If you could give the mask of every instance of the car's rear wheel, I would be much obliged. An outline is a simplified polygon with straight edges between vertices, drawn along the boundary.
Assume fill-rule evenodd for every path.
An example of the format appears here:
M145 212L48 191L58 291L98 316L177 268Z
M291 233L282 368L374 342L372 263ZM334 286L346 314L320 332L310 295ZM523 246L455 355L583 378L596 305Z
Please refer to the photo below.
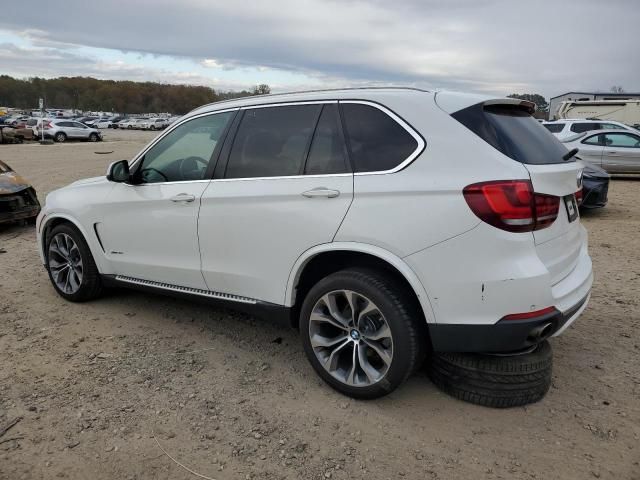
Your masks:
M495 408L504 408L524 405L541 400L550 388L552 376L552 349L546 340L527 351L519 354L505 355L495 355L471 353L434 353L428 365L429 375L436 386L456 398L472 403Z
M90 250L83 237L77 229L67 224L62 224L53 228L47 236L46 251L46 266L51 281L58 294L69 301L80 302L98 297L102 291L102 283L96 266Z
M313 367L320 377L336 390L355 398L376 398L390 393L406 380L421 362L424 354L426 340L419 322L424 322L406 292L392 279L376 271L350 269L334 273L317 283L308 293L301 308L300 331L305 352Z
M92 142L97 142L99 139L98 135L95 133L91 133L89 136L89 141Z
M133 128L132 125L128 125L127 128L128 129L132 129Z
M150 130L156 130L156 128L153 124L150 128Z
M59 132L55 134L54 139L55 141L60 143L65 142L67 138L66 134L62 132Z

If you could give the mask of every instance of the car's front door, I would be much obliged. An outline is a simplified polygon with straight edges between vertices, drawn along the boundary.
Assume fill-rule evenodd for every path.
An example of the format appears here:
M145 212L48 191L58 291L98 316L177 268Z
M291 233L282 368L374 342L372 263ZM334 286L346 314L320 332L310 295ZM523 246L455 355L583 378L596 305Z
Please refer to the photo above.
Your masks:
M165 283L169 285L206 289L201 271L197 226L201 195L209 183L213 167L221 146L221 142L231 118L236 114L235 110L195 117L180 124L158 140L132 166L132 183L116 183L107 200L102 222L96 225L96 230L101 238L106 255L111 262L115 273L122 276Z
M608 133L604 135L604 143L605 143L602 160L602 166L608 171L622 173L636 173L640 172L640 136L631 133L621 132L619 133Z
M579 150L579 156L583 159L598 166L601 166L603 147L604 144L603 135L599 134L592 134L583 139L578 146Z
M314 246L332 241L353 199L353 177L347 159L336 102L244 108L240 112L232 142L225 143L214 178L203 194L199 220L199 232L203 273L209 290L281 304L284 302L287 281L292 268L299 256Z

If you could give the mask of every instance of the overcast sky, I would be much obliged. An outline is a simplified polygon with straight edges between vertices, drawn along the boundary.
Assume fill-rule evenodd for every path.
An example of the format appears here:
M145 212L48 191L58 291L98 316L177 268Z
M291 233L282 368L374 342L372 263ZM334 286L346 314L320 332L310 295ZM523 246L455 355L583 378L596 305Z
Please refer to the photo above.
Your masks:
M370 0L366 1L346 0L171 0L58 0L3 3L0 15L0 73L19 77L92 76L97 78L143 80L204 85L223 90L248 88L258 83L269 83L274 91L376 84L407 85L501 94L532 92L548 97L571 90L609 90L612 85L622 85L626 91L640 91L640 0Z

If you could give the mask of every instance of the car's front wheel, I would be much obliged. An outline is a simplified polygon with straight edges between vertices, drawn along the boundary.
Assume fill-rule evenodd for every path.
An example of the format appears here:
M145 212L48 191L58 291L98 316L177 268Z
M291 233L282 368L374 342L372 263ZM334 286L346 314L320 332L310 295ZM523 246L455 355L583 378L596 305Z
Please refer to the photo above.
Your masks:
M96 266L90 250L83 237L77 229L67 224L62 224L53 228L47 236L46 249L46 266L51 281L58 294L69 301L80 302L98 297L102 291L102 283Z
M54 139L55 141L60 143L65 142L67 138L66 134L62 132L59 132L55 134Z
M316 372L333 388L351 397L367 399L380 397L391 392L404 382L420 364L424 355L426 342L420 322L424 322L406 291L391 278L379 272L371 270L348 269L334 273L317 283L309 292L301 308L300 328L303 345L307 356Z

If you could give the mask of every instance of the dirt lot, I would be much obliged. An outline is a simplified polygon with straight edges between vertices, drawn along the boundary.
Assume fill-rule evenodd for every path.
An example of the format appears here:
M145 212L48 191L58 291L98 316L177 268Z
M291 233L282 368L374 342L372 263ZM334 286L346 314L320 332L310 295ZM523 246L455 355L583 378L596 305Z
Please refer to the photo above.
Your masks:
M553 387L539 404L507 410L493 410L463 403L441 393L420 373L394 394L378 401L353 401L332 391L317 378L305 358L296 333L238 314L188 302L122 290L88 304L69 304L55 294L37 256L33 226L0 227L0 431L14 419L22 419L0 438L0 478L147 479L183 479L198 478L177 465L169 456L207 478L217 479L453 479L541 479L640 479L640 179L612 181L609 207L584 216L597 276L590 305L581 319L560 338L552 341L555 357ZM103 174L110 161L131 157L153 136L144 132L107 132L104 144L0 145L0 157L33 182L43 202L47 192L83 177ZM114 151L104 156L94 151Z

